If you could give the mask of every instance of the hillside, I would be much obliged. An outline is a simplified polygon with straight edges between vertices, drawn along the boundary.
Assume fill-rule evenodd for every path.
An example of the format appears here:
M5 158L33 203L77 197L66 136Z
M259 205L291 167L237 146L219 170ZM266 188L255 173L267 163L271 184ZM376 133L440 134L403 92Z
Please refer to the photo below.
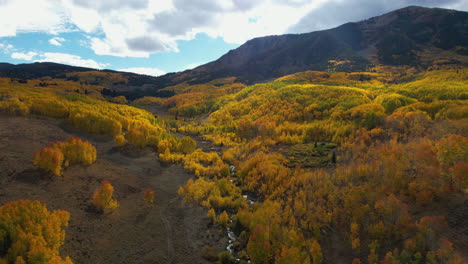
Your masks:
M420 255L425 255L423 263L433 258L436 263L466 263L468 238L465 227L468 214L467 194L468 180L466 172L467 150L467 108L468 82L466 69L441 69L412 74L403 70L394 72L376 73L372 72L332 73L313 71L302 72L282 77L270 82L248 86L236 92L229 89L229 83L219 86L216 93L226 87L225 94L206 99L212 83L189 85L172 88L179 94L163 100L147 98L135 101L148 109L155 104L170 110L169 123L180 133L190 135L218 145L224 161L234 167L232 178L253 205L247 208L231 209L227 211L236 215L233 227L241 238L250 235L248 242L240 238L235 248L235 256L246 259L247 254L254 263L307 263L308 257L320 259L320 263L411 263L418 260ZM181 192L186 198L208 208L218 208L216 201L199 193L211 192L208 182L216 181L209 175L187 183ZM166 153L159 156L164 160L177 160L177 154ZM441 256L451 251L452 257ZM200 91L205 91L205 96L200 96Z
M258 38L250 40L238 48L229 52L217 60L199 67L189 72L181 73L179 78L189 80L193 78L204 82L213 79L234 76L247 83L254 83L305 70L334 71L343 71L347 72L368 70L377 65L406 65L421 68L426 68L434 64L458 64L467 65L468 61L466 46L468 45L468 13L452 10L411 6L359 22L349 23L332 29L302 34L293 34Z
M125 95L128 99L137 98L144 95L159 96L166 96L169 94L159 94L157 90L171 83L170 79L173 74L169 74L158 78L157 77L125 72L121 72L110 70L98 70L90 68L79 67L55 63L45 62L37 62L29 64L20 64L16 65L7 63L0 63L0 77L12 78L22 82L29 80L47 77L78 82L84 85L100 85L107 89L102 94L110 94L114 91L119 95Z
M328 30L296 35L271 36L252 40L215 61L189 71L156 77L48 63L18 65L0 64L0 241L0 263L102 263L345 264L468 264L468 112L467 13L450 10L409 7L377 17Z
M468 65L468 30L466 26L468 22L468 13L459 11L436 8L427 8L412 6L362 21L349 23L332 29L302 34L292 34L262 37L250 40L236 49L230 51L217 60L184 72L172 73L157 77L105 70L98 72L112 74L122 80L109 81L110 77L95 76L96 70L53 63L40 63L13 65L9 64L0 64L0 77L27 79L38 78L46 76L69 79L101 85L131 99L145 96L156 96L165 97L174 95L168 91L161 93L157 91L163 88L183 83L206 83L219 78L236 77L238 82L250 84L271 80L286 75L307 70L349 72L374 70L379 66L405 66L423 70L435 65ZM83 77L88 73L92 78Z

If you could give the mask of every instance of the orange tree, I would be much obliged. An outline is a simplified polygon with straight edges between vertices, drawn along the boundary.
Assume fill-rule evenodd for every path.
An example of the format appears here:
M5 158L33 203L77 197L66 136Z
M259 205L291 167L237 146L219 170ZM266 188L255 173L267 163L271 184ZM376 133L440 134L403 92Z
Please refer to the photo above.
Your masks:
M69 257L62 259L59 254L59 248L63 245L65 237L65 232L62 228L68 225L69 219L69 212L60 210L52 211L48 211L46 207L38 201L24 200L17 200L0 207L0 263L61 263L71 264L72 263Z
M114 188L113 187L109 181L103 181L100 187L99 188L95 190L93 197L93 203L96 207L97 208L102 211L105 209L114 209L118 207L118 203L113 197Z

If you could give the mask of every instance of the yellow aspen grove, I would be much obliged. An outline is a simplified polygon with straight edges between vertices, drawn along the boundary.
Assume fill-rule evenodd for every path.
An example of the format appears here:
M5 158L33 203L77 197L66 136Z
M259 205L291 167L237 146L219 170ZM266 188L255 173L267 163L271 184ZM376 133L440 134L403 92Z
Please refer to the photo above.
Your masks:
M69 257L62 258L59 252L59 248L63 245L65 238L65 232L62 228L68 226L70 216L68 212L59 210L53 211L49 211L40 201L24 200L19 200L5 204L0 207L0 243L2 251L2 255L0 255L0 263L43 263L66 264L72 264Z
M33 163L40 168L51 171L54 175L58 176L62 175L63 168L71 165L81 163L88 166L95 162L97 156L95 147L87 141L83 141L79 138L75 137L70 137L64 142L58 142L52 143L48 146L44 147L40 150L35 152L33 159Z

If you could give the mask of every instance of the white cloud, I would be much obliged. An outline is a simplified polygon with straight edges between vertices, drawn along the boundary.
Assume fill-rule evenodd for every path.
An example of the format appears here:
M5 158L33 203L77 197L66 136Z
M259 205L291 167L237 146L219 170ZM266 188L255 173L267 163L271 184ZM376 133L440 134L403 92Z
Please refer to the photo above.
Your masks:
M106 64L102 64L90 59L84 59L79 56L70 54L62 53L43 53L38 56L38 59L33 60L36 62L52 62L70 65L84 67L99 69L101 69L108 65Z
M61 37L56 37L49 39L49 42L51 45L60 46L62 45L62 42L65 42L65 39Z
M0 43L0 52L5 54L9 54L9 53L13 52L14 48L13 45L4 43Z
M156 68L150 68L138 67L134 67L136 68L119 69L118 71L126 72L130 72L139 74L143 74L153 76L158 76L166 74L166 72Z
M60 0L36 0L32 1L28 0L16 0L14 1L5 1L0 8L0 24L2 25L0 28L0 37L9 36L14 36L19 32L36 32L34 31L48 32L54 34L61 32L68 31L69 27L66 16L61 8Z
M294 33L302 33L332 28L348 22L354 22L363 20L372 17L384 14L397 9L412 5L430 7L459 8L459 10L468 10L468 4L463 4L464 1L460 0L398 0L386 1L364 0L329 0L324 2L316 8L301 18L299 22L287 30Z
M17 59L22 60L32 61L34 57L35 57L39 54L38 53L29 51L31 52L24 53L18 52L14 52L11 54L11 58L13 59Z
M305 32L337 25L354 20L359 20L364 16L378 15L379 10L387 10L387 7L397 8L412 4L456 8L467 10L466 0L404 0L386 1L364 0L213 0L33 0L2 0L0 11L0 36L13 36L20 32L33 32L37 31L55 34L72 30L79 30L90 35L87 45L97 54L127 57L147 57L152 53L159 52L178 51L176 41L193 39L198 33L205 33L212 37L222 37L226 42L241 44L247 40L256 37L294 32ZM60 44L60 41L51 40L52 45Z
M89 59L84 59L79 56L70 54L62 53L39 53L30 51L25 53L19 52L14 52L11 54L11 58L16 59L28 61L41 62L51 62L58 63L75 66L85 67L97 69L101 69L107 66L107 64L99 63L93 60Z
M192 40L197 33L206 33L213 37L222 37L228 42L239 44L253 37L274 34L282 34L291 25L298 21L302 15L315 6L317 1L294 0L290 3L286 0L229 0L223 1L211 0L56 0L17 0L5 2L0 10L0 36L13 36L20 32L40 31L55 34L75 28L91 35L89 46L97 55L108 55L126 57L148 57L151 53L158 52L178 51L176 40ZM53 37L49 43L56 45L62 43ZM251 23L254 16L255 22Z

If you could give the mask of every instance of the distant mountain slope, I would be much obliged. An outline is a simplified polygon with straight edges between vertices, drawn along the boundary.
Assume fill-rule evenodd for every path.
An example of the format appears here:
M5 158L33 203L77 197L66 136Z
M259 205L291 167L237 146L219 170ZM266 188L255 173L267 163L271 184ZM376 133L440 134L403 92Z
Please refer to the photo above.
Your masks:
M359 22L348 23L332 29L302 34L291 34L256 38L248 41L236 49L230 51L217 60L184 72L172 73L157 77L105 70L99 72L116 74L127 81L104 80L100 74L95 74L96 70L53 63L38 63L14 65L0 62L0 77L8 77L24 79L30 79L48 76L56 78L71 78L76 81L92 80L94 84L99 84L130 98L136 98L144 95L161 96L171 96L165 91L158 92L159 89L185 82L192 84L206 83L218 78L237 77L238 81L248 84L267 81L290 74L309 70L347 72L370 70L374 66L387 65L398 66L405 65L423 69L436 64L449 64L468 65L468 12L464 12L437 8L427 8L411 6ZM76 72L89 72L92 78L86 77L70 74Z
M43 63L20 64L16 65L7 63L0 63L0 77L6 77L24 79L32 79L39 78L47 76L53 77L57 77L64 74L72 72L76 72L93 71L94 69L90 68L78 67L55 63L45 62Z
M452 10L411 6L366 20L354 23L348 23L332 29L303 34L293 34L265 37L252 39L236 49L229 52L217 60L199 67L189 72L178 74L180 79L190 79L195 78L201 81L230 76L237 76L240 80L250 83L266 80L305 70L362 71L373 65L407 65L425 68L437 61L447 63L468 64L468 13Z
M124 95L131 99L140 97L145 95L162 96L171 96L166 92L158 93L159 89L172 83L170 78L174 74L168 74L160 78L152 76L138 74L126 72L121 72L110 70L98 70L90 68L80 67L61 64L48 62L37 62L29 64L20 64L16 65L7 63L0 63L0 77L6 77L24 80L36 79L46 77L58 78L96 85L100 85L117 92L116 95Z

